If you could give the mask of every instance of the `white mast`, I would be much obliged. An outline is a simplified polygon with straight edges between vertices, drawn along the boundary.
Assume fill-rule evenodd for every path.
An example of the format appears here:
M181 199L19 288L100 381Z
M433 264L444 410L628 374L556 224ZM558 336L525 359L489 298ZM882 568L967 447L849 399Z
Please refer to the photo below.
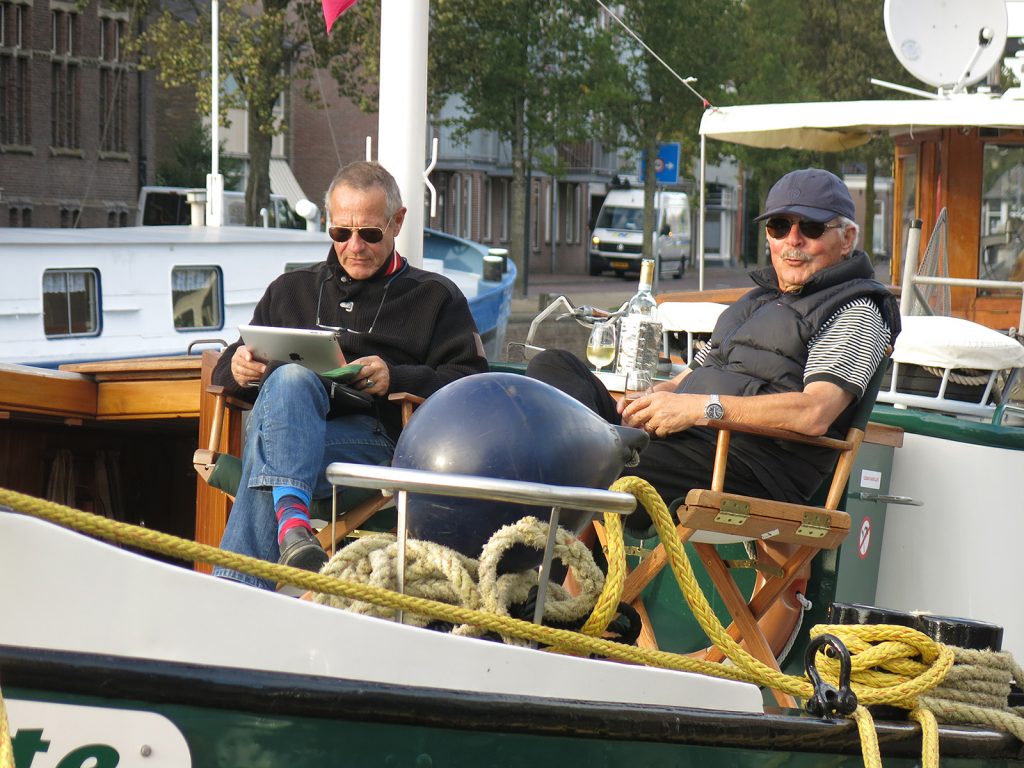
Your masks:
M211 0L211 75L212 79L211 98L211 173L207 175L206 227L221 227L223 222L223 198L224 180L219 171L219 0Z
M396 241L396 249L415 266L421 266L424 219L424 183L427 94L427 57L429 14L429 0L381 0L381 49L379 95L378 160L396 177L407 211L402 231Z

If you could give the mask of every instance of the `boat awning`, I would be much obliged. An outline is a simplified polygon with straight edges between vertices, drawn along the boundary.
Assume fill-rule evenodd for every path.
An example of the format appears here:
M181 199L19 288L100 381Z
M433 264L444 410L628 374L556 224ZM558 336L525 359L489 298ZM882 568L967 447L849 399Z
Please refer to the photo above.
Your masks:
M1024 100L975 94L966 94L943 99L923 99L769 104L711 108L704 113L700 128L700 134L713 139L764 148L786 148L821 151L840 151L860 146L877 134L897 135L939 127L971 126L1001 128L1024 128Z
M284 195L293 209L300 200L308 198L297 181L286 160L271 158L270 163L270 181L272 193Z

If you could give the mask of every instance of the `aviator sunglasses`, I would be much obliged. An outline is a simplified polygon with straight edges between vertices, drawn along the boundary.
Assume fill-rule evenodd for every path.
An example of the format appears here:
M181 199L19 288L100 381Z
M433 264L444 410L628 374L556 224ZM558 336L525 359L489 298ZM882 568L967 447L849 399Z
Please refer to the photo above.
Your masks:
M379 243L383 240L385 231L390 227L394 217L392 215L383 229L379 227L354 227L332 226L328 228L328 233L332 240L339 243L344 243L349 241L354 233L358 233L361 239L368 244L375 244Z
M791 231L793 225L797 225L801 234L808 239L816 240L823 236L828 229L839 229L843 225L821 223L805 220L792 221L784 218L772 218L766 221L765 227L769 236L777 240L787 237Z

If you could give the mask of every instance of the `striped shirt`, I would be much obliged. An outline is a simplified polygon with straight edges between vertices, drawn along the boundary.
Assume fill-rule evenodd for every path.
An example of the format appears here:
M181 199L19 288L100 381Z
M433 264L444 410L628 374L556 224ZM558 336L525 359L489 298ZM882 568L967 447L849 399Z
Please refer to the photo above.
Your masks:
M890 331L877 306L870 298L863 297L854 300L840 308L809 341L803 380L805 385L815 381L828 381L860 398L889 345ZM695 356L691 368L703 365L709 347L705 346Z

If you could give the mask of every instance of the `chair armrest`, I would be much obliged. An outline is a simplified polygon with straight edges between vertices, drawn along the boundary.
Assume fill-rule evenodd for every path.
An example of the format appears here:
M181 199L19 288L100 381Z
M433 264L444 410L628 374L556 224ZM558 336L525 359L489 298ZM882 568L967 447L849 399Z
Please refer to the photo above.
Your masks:
M695 426L702 426L720 430L724 430L789 441L840 451L848 450L853 447L851 441L832 438L812 436L787 430L759 426L731 420L715 420L704 418L700 418L695 422Z
M401 419L403 428L408 423L414 409L425 401L426 398L406 392L390 393L387 399L391 402L396 402L400 404L401 410Z
M406 392L389 393L388 397L389 401L398 402L407 402L415 406L422 404L426 398Z

